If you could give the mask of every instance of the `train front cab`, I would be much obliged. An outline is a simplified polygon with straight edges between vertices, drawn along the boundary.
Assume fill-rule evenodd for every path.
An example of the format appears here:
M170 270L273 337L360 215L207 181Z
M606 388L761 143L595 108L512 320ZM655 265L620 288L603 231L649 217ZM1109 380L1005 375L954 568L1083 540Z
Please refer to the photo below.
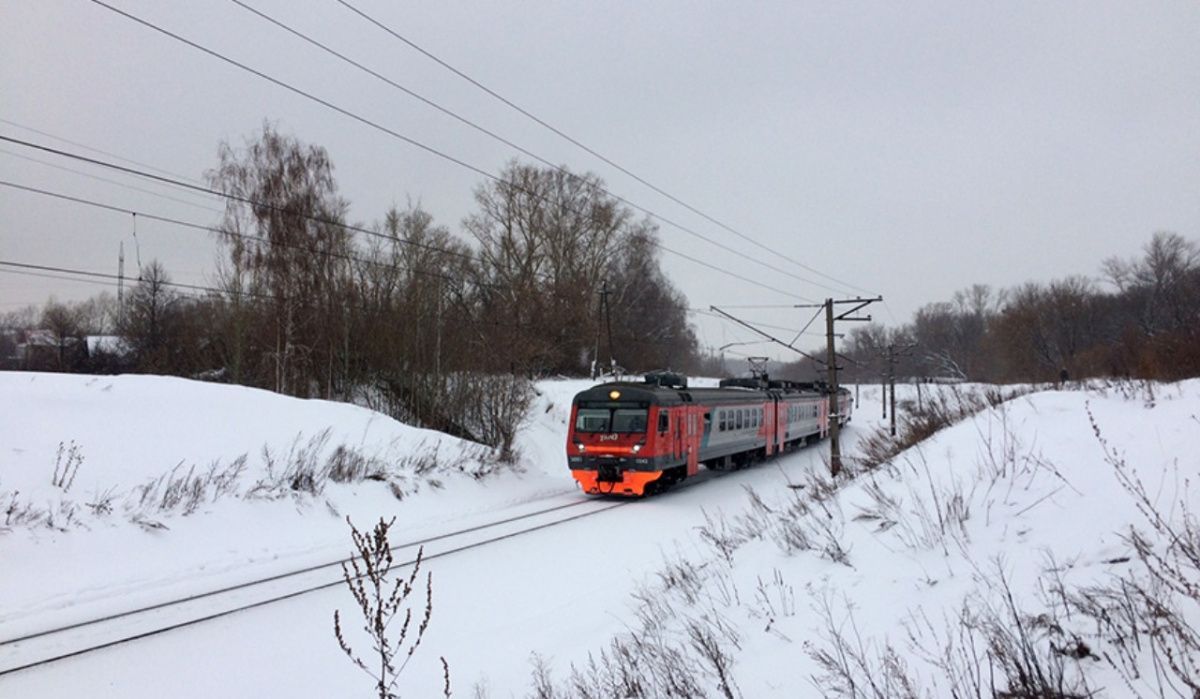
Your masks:
M637 386L607 384L583 392L576 397L572 408L567 457L572 475L586 494L607 494L636 497L655 493L697 472L699 467L699 453L704 427L704 408L683 402L664 403L656 389Z

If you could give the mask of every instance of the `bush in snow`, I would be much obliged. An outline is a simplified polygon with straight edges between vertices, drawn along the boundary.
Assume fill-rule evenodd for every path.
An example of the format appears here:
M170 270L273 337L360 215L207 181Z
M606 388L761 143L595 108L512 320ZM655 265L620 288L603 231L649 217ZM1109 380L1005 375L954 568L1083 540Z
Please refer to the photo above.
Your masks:
M73 484L78 473L79 468L83 461L83 457L77 444L72 440L67 447L60 441L56 455L54 470L51 482L53 486L60 488L67 493Z
M385 379L380 382L380 390L365 395L368 406L398 419L492 447L501 463L513 463L517 456L513 449L516 434L525 420L534 395L533 385L528 379L510 374L458 373L439 375L411 373Z

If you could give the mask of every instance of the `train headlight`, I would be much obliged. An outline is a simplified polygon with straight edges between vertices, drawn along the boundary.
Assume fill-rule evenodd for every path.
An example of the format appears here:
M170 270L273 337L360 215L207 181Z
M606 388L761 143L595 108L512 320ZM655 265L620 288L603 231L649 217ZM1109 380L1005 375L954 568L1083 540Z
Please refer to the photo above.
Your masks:
M635 454L639 453L640 449L642 448L643 444L639 443L634 445L633 446L631 450L633 454Z
M612 390L609 394L609 398L614 401L620 398L621 394L619 390Z
M586 446L582 443L577 442L576 445L577 448L580 453L584 453L586 450Z

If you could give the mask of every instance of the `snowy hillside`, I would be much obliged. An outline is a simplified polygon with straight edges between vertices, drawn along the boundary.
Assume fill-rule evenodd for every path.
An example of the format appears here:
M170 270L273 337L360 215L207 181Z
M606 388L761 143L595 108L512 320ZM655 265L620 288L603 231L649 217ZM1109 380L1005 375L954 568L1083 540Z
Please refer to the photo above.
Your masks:
M1129 697L1192 696L1200 679L1200 528L1195 517L1200 503L1191 483L1200 465L1200 380L1173 385L1097 385L1086 391L1042 391L1011 400L945 430L878 469L837 486L816 470L788 488L748 489L744 508L710 515L691 544L644 579L634 599L629 630L596 647L594 656L572 658L569 682L560 668L557 696L575 696L579 687L599 688L594 696L795 696L890 697L1091 696ZM863 391L863 402L879 399L875 389ZM1142 535L1140 555L1132 533ZM964 395L985 387L964 387Z
M1129 524L1153 535L1136 482L1176 531L1197 507L1187 484L1200 453L1200 381L1157 387L1127 385L1029 393L956 424L871 472L834 485L827 478L823 443L744 471L702 477L661 496L625 505L579 495L562 459L570 397L591 381L544 381L519 439L518 469L497 471L478 447L350 406L167 378L0 373L0 491L6 511L0 538L0 696L370 696L372 683L346 659L332 636L331 612L354 605L332 571L314 571L311 593L233 613L204 598L195 613L214 619L11 674L4 670L72 650L71 643L102 645L121 631L85 625L68 641L38 635L47 630L338 559L350 553L345 515L362 525L395 515L404 541L426 540L426 569L433 574L431 627L401 683L401 696L440 696L443 679L439 655L449 663L455 696L575 696L585 686L597 696L664 696L720 696L907 696L963 696L973 669L1002 689L1007 667L983 654L1016 608L1038 662L1062 669L1064 686L1085 681L1100 696L1159 696L1148 643L1124 665L1110 643L1117 628L1101 628L1081 610L1083 591L1147 572L1127 538ZM855 456L880 419L879 387L863 387L856 417L846 432L846 455ZM580 511L570 522L450 539L449 534L552 510ZM951 401L989 391L976 387L925 387ZM1181 600L1185 621L1198 624L1196 601ZM135 633L160 621L140 619L124 624ZM917 397L901 386L901 404Z
M347 515L360 525L393 514L410 533L435 532L530 500L573 491L559 468L562 440L532 426L519 447L537 456L521 465L523 472L499 478L481 477L496 468L485 448L436 432L411 427L375 412L347 404L290 398L260 390L155 376L92 376L0 372L0 394L5 396L0 429L0 555L6 566L0 581L0 641L35 629L109 613L139 602L154 602L345 555L348 549Z

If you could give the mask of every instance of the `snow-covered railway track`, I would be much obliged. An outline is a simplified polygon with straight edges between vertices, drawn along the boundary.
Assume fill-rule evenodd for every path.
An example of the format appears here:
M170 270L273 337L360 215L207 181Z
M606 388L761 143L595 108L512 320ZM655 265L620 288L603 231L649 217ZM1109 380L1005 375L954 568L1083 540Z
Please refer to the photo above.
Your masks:
M343 558L153 604L0 640L0 677L229 616L345 584L340 567L349 559ZM578 499L570 502L392 546L392 552L398 553L396 567L403 568L414 564L418 548L425 547L423 561L429 561L539 531L632 504L635 500Z

